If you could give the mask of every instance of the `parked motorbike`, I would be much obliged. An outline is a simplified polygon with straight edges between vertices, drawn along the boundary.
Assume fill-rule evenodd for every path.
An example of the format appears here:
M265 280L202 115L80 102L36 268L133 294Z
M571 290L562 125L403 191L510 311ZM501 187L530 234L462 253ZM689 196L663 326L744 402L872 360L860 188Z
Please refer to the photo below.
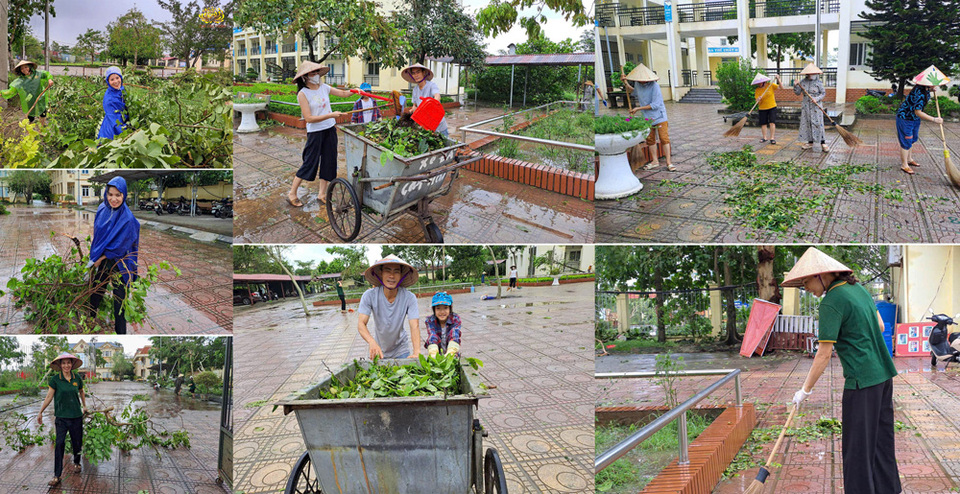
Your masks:
M938 362L945 362L945 371L950 362L960 363L960 332L949 333L948 327L952 325L956 325L955 319L960 319L960 312L953 319L945 314L935 314L930 310L931 317L925 318L934 322L935 326L931 331L928 339L931 351L931 368L936 369Z
M141 200L138 205L138 209L141 210L145 210L150 211L154 210L154 202L150 200Z
M232 200L222 199L214 202L211 212L216 218L226 218L233 217L232 204Z
M162 215L164 211L164 207L162 203L159 198L154 201L154 211L155 211L157 215Z

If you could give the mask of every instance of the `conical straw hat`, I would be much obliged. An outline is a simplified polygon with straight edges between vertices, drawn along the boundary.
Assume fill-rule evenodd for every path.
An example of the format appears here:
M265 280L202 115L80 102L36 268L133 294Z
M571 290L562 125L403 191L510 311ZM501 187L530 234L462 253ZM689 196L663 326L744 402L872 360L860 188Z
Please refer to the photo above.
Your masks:
M813 63L809 63L800 73L801 75L822 74L822 70Z
M49 366L53 369L59 371L61 370L60 364L62 360L71 360L73 363L71 370L79 370L82 366L82 360L78 357L72 354L68 353L62 353L56 358L50 362Z
M769 82L771 79L765 75L760 73L757 73L751 84L752 85L763 84L761 83Z
M819 274L837 272L852 272L852 270L821 251L814 247L810 247L801 257L793 268L786 274L781 286L788 287L802 287L804 278Z
M298 79L309 73L317 70L321 71L320 75L322 76L329 72L330 68L311 61L303 61L300 66L299 69L294 78L294 80Z
M643 64L639 64L626 76L626 80L630 81L645 82L656 81L660 78L652 71Z
M916 85L933 86L937 86L947 84L951 81L949 78L933 65L930 66L912 79L912 83Z
M377 261L364 272L364 277L369 283L375 287L382 286L382 267L389 264L396 264L401 266L402 277L399 286L405 288L411 286L417 282L419 274L416 268L396 256L391 254L384 258Z

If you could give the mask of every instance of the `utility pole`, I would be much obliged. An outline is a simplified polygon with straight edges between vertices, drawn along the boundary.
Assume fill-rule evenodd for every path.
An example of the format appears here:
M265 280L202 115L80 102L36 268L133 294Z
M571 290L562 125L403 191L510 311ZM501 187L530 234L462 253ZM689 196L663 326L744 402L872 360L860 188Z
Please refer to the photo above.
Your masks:
M46 0L45 5L45 16L44 53L44 70L48 72L50 71L49 64L49 0Z
M8 88L9 53L8 38L8 0L0 0L0 90ZM6 100L0 97L0 108L6 107Z

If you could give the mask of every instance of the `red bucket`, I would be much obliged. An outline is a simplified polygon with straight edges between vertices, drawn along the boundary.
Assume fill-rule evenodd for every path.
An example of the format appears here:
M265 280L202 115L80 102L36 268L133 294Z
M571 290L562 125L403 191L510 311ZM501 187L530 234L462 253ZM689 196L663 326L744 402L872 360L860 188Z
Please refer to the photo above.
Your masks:
M443 119L445 115L445 110L440 102L433 98L425 97L421 97L421 102L411 116L413 120L423 127L432 131L436 131L440 123Z

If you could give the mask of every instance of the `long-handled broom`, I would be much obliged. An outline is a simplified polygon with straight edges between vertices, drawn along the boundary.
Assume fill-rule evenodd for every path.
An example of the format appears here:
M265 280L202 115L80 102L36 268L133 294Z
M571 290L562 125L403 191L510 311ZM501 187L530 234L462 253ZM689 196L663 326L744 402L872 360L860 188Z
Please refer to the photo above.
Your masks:
M744 117L737 122L727 131L723 135L727 137L737 137L745 125L748 119L749 114L753 112L753 111L757 106L771 86L769 84L765 89L760 98L755 103L753 107L746 113Z
M949 149L947 147L943 126L941 122L940 127L941 138L944 146L945 167L949 178L955 186L960 187L960 170L955 166L950 157ZM938 99L936 95L936 91L934 88L933 96L936 106L938 118L941 118Z
M834 121L820 104L815 101L803 87L798 85L801 89L803 91L828 119L835 128L841 137L847 145L852 147L862 145L863 141L845 129L840 126Z
M770 472L767 468L772 464L774 457L778 451L787 431L790 426L799 407L798 405L795 405L781 431L777 440L765 464L760 469L755 479L751 484L744 492L744 494L761 494L764 488L764 484Z

